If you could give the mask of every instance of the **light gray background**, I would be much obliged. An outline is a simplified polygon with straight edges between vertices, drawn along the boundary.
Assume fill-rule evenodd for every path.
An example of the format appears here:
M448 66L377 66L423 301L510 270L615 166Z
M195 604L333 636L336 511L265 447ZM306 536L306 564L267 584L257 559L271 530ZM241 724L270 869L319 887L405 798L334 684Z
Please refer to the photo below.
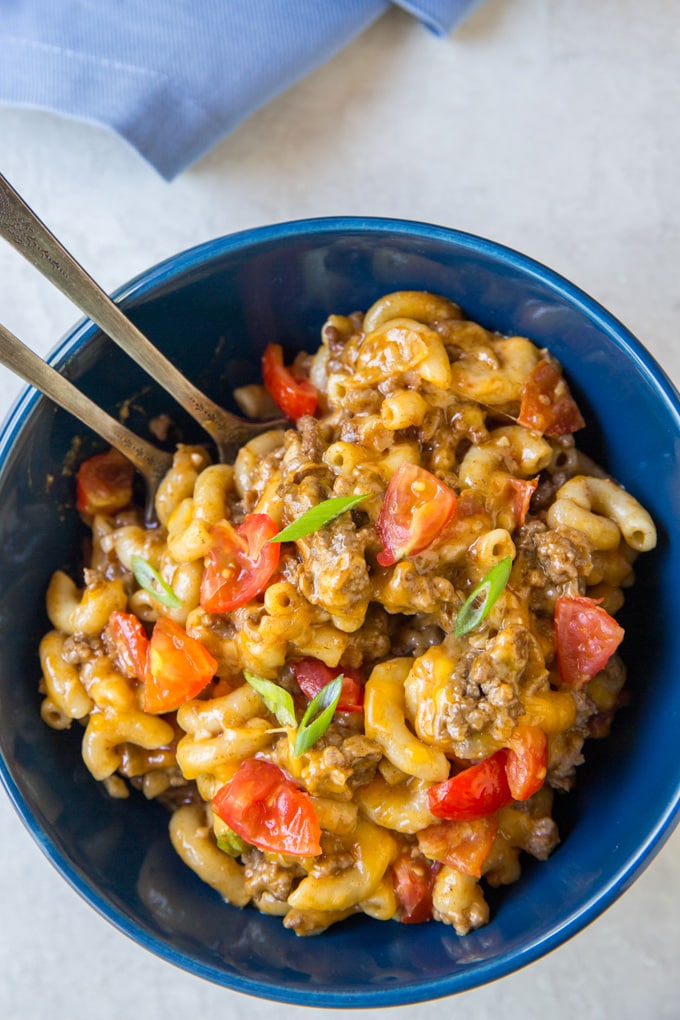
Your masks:
M339 56L249 120L193 169L168 186L124 144L101 129L34 111L0 109L0 168L97 279L109 290L179 249L234 230L292 218L334 214L373 214L426 220L492 237L543 261L595 296L642 339L673 379L680 382L679 314L680 252L679 175L680 19L676 0L487 0L449 40L438 40L403 13L394 10ZM217 988L173 969L127 940L81 902L36 848L0 792L0 1017L4 1020L109 1020L122 1016L159 1020L258 1018L289 1020L299 1008L270 1004ZM678 1019L680 1015L680 837L678 831L631 890L590 927L556 952L507 979L448 1000L406 1008L412 1020L498 1017L510 1020ZM44 354L79 317L69 303L8 247L0 242L0 321ZM4 416L21 385L3 369L0 373L0 410ZM358 1019L406 1012L356 1010ZM312 1010L306 1014L328 1018L338 1011Z

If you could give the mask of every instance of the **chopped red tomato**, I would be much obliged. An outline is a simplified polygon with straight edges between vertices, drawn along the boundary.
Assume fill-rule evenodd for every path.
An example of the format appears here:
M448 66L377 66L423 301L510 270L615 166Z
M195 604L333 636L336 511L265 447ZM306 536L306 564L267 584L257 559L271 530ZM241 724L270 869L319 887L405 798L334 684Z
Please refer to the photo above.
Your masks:
M513 516L515 520L517 529L524 524L526 516L529 510L532 497L538 485L538 475L533 479L523 479L509 478L510 499Z
M198 695L215 675L217 662L208 650L197 640L191 637L183 628L166 617L160 617L155 624L149 644L149 658L144 687L144 710L151 713L163 713L172 711Z
M132 465L118 450L112 449L107 452L93 456L82 463L77 471L77 509L82 513L91 515L98 514L112 514L126 507L132 501L134 470Z
M280 555L280 544L268 541L280 531L273 519L266 514L252 514L235 528L226 520L217 523L212 530L212 545L206 557L200 589L200 605L208 613L226 613L245 604L263 591L278 566Z
M482 874L483 866L491 850L498 827L496 815L492 814L472 820L448 820L429 826L418 833L418 845L426 857L436 860L463 873L479 878Z
M134 614L120 611L114 611L109 618L108 633L115 646L116 654L126 674L139 680L145 680L149 653L149 641L143 625L139 619Z
M304 694L311 700L318 694L320 690L338 676L343 675L342 687L337 709L341 711L352 712L359 712L363 711L364 689L363 680L360 671L349 668L330 667L320 660L313 658L306 658L292 663L291 667L297 682Z
M318 392L315 386L304 376L297 377L292 370L284 366L282 346L270 343L265 349L262 360L262 371L264 384L278 407L290 418L296 421L304 415L314 414L318 400Z
M438 867L421 854L416 854L405 850L392 865L393 878L395 894L400 907L400 920L404 923L422 923L432 918L432 891Z
M507 749L501 749L486 759L467 768L443 782L432 786L428 791L428 802L431 813L440 818L464 821L477 819L493 813L511 802L512 798L506 774Z
M530 508L531 500L538 484L538 476L533 479L522 479L509 476L499 471L490 481L489 491L491 498L487 504L488 508L494 515L498 526L504 527L511 532L522 527ZM462 493L458 503L456 514L456 522L460 520L462 497Z
M559 370L551 360L545 359L539 361L530 374L522 391L518 424L549 436L557 436L571 433L583 427L585 423L577 405L570 392L567 384Z
M525 801L542 787L547 773L548 757L548 742L545 732L538 726L526 724L518 724L512 734L506 762L506 774L512 798L518 801Z
M263 850L305 857L321 854L320 837L322 831L310 797L279 766L267 761L253 758L244 761L235 774L217 793L211 803L212 810L243 840Z
M405 461L397 468L388 485L376 526L383 544L383 549L376 558L381 565L388 566L409 555L416 555L432 544L455 514L457 500L456 494L433 474L418 466Z
M623 639L624 631L614 618L601 607L598 600L583 596L560 596L556 601L554 623L556 652L559 671L562 682L570 687L578 689L603 669Z

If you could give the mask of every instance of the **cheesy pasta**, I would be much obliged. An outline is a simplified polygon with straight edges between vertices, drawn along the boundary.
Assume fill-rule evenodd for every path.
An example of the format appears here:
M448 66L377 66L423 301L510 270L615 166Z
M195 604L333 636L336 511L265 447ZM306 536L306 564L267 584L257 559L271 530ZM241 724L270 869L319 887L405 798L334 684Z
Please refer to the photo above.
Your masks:
M637 555L655 546L655 525L641 504L579 451L573 436L585 423L555 359L526 338L494 334L473 322L448 298L412 290L383 296L364 314L331 314L322 329L320 349L285 366L281 348L270 343L263 357L263 381L234 394L247 412L277 404L295 423L259 436L241 448L233 465L214 464L201 446L180 445L156 495L157 527L145 525L143 509L130 503L127 469L112 451L88 460L79 473L78 507L91 531L91 548L80 580L57 570L46 593L51 630L40 643L42 720L57 730L81 723L83 761L112 796L142 795L169 807L171 843L184 862L229 903L275 915L298 935L315 934L355 913L412 923L439 920L463 936L489 920L484 890L520 879L523 853L545 861L560 840L552 812L554 795L570 790L588 738L605 737L624 696L625 671L617 649L624 635L613 614L621 607Z

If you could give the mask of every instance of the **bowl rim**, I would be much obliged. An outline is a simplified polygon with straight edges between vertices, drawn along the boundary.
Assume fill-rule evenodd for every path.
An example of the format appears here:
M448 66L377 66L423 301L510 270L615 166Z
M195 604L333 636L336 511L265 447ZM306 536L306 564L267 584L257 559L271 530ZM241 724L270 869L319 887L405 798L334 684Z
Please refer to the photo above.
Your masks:
M234 975L196 960L153 935L108 901L70 861L43 831L13 777L12 770L0 750L0 780L19 817L48 860L79 895L120 932L156 956L196 976L247 995L294 1005L349 1009L405 1005L434 1000L473 989L513 973L557 948L593 922L628 889L641 872L649 865L680 821L680 777L656 824L598 892L579 902L565 917L523 948L466 966L465 970L406 986L343 991L289 989ZM159 289L162 285L225 254L271 242L325 234L387 234L413 240L419 237L459 245L471 252L491 257L542 283L602 330L640 369L664 403L680 436L680 393L657 360L619 320L582 289L551 268L509 246L469 232L415 220L384 217L328 216L284 221L245 229L205 241L165 258L114 290L111 297L123 307ZM44 398L32 386L25 386L12 405L0 430L0 474L14 443L36 403ZM58 369L72 352L101 330L89 318L80 318L49 353L46 360Z

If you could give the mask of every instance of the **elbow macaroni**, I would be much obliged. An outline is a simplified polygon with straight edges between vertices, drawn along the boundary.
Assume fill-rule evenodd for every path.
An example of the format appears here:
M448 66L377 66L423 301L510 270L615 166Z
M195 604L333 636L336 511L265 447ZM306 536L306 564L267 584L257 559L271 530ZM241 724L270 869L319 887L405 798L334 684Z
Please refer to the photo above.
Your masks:
M56 730L82 724L82 757L113 798L139 794L168 804L171 843L187 866L229 903L280 916L296 934L316 934L358 912L379 920L409 920L412 908L451 926L461 937L489 920L483 889L519 880L522 852L545 860L558 839L552 816L552 790L569 788L586 734L605 735L621 696L626 674L617 655L579 693L561 678L552 621L558 597L590 597L615 614L633 580L633 559L656 545L655 524L641 504L578 450L572 437L525 428L518 421L526 382L546 354L525 337L502 337L468 321L450 299L413 290L384 295L362 316L330 315L317 354L299 361L319 393L319 409L295 428L271 430L243 445L232 465L212 464L203 447L180 445L156 495L157 529L146 527L140 507L92 517L92 553L81 587L63 571L55 571L45 596L52 629L40 642L42 720ZM364 501L319 529L281 546L277 568L256 592L224 612L206 609L204 585L218 532L235 534L250 515L265 514L280 528L328 498L364 494ZM544 780L525 804L508 803L478 822L438 816L432 790L497 752L518 754L518 733L538 734L548 747ZM199 692L187 689L163 710L150 711L147 693L153 679L172 694L179 679L169 664L121 638L120 619L140 624L145 642L163 619L210 654L215 672ZM405 463L432 473L455 493L455 513L440 531L428 532L433 507L411 508L418 491L398 493L396 518L389 518L387 494ZM314 692L305 686L303 666L330 678L343 673L343 692L331 723L304 751L295 749L303 715ZM288 793L251 789L232 830L210 806L218 795L236 798L243 763L275 765ZM454 631L462 603L494 566L510 558L511 578L490 612L461 636ZM320 853L296 852L293 835L301 819L290 806L291 789L318 825ZM260 555L239 538L219 568L226 585ZM134 556L145 559L176 598L169 606L158 587L140 587L131 570ZM259 415L271 402L263 387L254 385L238 392L242 406ZM380 555L393 539L406 543L388 564ZM286 697L295 717L280 713Z
M570 479L558 490L556 499L546 516L550 525L568 524L584 532L598 549L609 549L617 547L622 536L630 548L638 552L647 551L655 547L657 539L655 526L650 515L635 498L610 479L578 475Z

